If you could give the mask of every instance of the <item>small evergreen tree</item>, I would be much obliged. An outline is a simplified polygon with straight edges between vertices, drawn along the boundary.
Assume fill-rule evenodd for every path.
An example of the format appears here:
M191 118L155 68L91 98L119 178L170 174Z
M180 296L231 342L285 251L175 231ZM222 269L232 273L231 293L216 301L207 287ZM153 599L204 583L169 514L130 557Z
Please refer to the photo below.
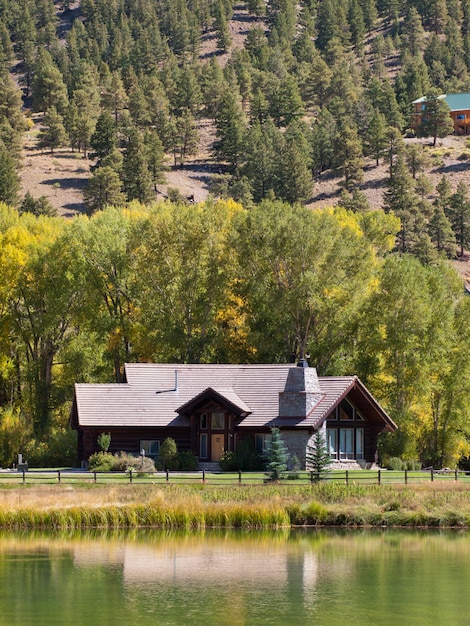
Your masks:
M313 437L313 445L307 445L306 464L307 468L313 472L315 482L319 482L320 480L324 479L331 463L331 460L325 438L321 430L317 430Z
M271 429L272 440L269 449L266 454L267 462L266 468L270 475L271 480L274 481L279 480L281 473L287 470L288 456L287 448L282 438L279 428L273 426Z
M57 216L57 211L50 203L46 196L41 196L35 200L28 190L24 197L19 208L19 212L22 213L28 212L33 214L37 216L44 215L50 217Z
M91 212L99 210L103 210L106 205L122 206L125 202L125 196L121 190L122 185L118 174L110 166L103 166L97 168L88 181L87 187L83 190L83 195L85 203Z
M168 470L173 470L178 469L178 454L176 442L173 438L169 437L163 441L160 447L158 455L158 465L161 469Z

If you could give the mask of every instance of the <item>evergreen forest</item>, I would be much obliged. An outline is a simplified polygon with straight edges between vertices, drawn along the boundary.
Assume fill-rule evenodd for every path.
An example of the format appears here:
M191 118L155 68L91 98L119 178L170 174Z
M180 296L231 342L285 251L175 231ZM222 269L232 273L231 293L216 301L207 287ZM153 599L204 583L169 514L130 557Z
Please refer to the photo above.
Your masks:
M453 133L449 115L438 94L470 92L470 0L246 0L21 0L0 0L0 457L0 465L10 466L22 450L32 466L74 462L76 443L68 424L74 382L121 382L125 361L209 362L287 362L306 354L320 375L358 374L400 427L397 433L383 438L379 454L441 467L470 457L470 300L451 261L465 259L470 242L470 196L467 188L470 147L465 137L457 138L460 154L456 178L442 166L446 148L438 142ZM83 198L86 210L72 219L61 218L46 197L23 192L29 169L23 158L23 141L40 116L37 148L53 155L65 149L92 162ZM194 203L177 188L159 191L170 171L185 170L196 156L213 172L205 201ZM334 206L315 206L311 195L321 176L332 176L341 196ZM384 189L377 206L372 206L364 189L365 174L379 167L384 171ZM429 100L429 120L416 131L411 128L411 101L424 96Z

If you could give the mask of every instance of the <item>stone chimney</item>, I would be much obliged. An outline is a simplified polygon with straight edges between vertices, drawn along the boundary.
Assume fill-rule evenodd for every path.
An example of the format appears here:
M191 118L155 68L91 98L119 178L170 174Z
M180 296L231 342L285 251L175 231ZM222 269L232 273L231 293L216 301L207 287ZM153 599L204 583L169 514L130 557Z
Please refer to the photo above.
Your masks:
M285 386L284 391L279 393L279 417L305 418L319 401L322 397L318 378L316 368L310 368L306 360L301 359L296 367L290 368Z

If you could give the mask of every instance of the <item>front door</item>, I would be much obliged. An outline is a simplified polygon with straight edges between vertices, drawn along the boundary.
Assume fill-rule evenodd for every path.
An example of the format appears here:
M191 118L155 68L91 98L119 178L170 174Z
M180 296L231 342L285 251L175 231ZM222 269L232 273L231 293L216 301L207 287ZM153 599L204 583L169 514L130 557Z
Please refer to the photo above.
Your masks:
M211 462L218 462L222 455L224 451L224 433L218 434L212 434L211 441Z

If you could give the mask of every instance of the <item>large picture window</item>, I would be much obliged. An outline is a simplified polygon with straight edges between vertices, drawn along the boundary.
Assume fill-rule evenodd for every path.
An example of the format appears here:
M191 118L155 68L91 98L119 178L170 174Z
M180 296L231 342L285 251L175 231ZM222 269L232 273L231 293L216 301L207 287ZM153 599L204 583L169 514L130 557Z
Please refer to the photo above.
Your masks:
M360 428L356 429L352 428L327 428L327 444L330 458L342 460L362 460L365 458L364 447L364 429Z
M354 459L354 429L348 428L350 429L340 429L339 433L340 437L339 451L340 453L340 459Z

